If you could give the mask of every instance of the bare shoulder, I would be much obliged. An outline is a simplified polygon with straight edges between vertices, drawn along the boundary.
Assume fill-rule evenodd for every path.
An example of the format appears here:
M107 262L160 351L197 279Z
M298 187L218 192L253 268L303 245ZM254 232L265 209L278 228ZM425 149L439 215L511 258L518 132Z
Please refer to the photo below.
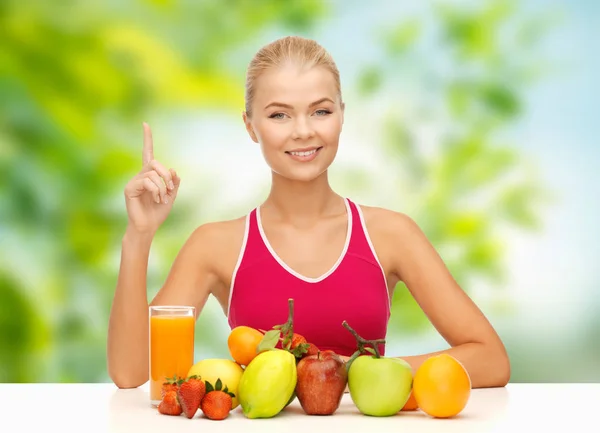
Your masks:
M417 251L428 245L428 241L415 220L405 213L379 207L360 205L363 213L366 228L379 260L387 275L389 280L393 282L403 280L406 268L412 266L412 260L415 256Z
M199 312L210 293L214 295L222 306L226 306L228 280L235 264L244 233L244 217L231 220L205 223L197 227L188 238L178 254L165 283L152 303L173 303L184 302L188 304L197 306Z
M227 220L207 222L202 224L195 229L192 235L194 238L203 239L221 240L233 234L237 231L244 231L245 226L246 216L242 216L238 218Z
M364 216L365 222L369 231L373 234L378 233L388 236L390 235L394 238L403 235L420 232L420 229L416 222L408 215L404 213L380 207L360 205Z
M195 251L199 253L203 253L210 257L218 257L219 255L226 254L233 249L238 250L241 245L245 231L246 221L246 216L242 216L237 218L228 220L216 221L204 223L196 228L191 235L189 241Z

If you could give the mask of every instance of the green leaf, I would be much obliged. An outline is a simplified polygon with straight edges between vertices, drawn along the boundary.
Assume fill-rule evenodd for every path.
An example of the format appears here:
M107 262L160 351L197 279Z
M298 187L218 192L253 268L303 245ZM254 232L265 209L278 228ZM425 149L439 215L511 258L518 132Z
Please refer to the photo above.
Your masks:
M228 389L228 386L224 386L226 387L221 391L229 395L233 398L235 398L235 394Z
M485 104L491 109L492 109L495 115L511 117L519 113L521 107L514 89L500 83L490 83L480 88L480 97Z
M412 19L395 27L385 35L384 46L387 52L390 56L401 55L416 43L417 38L421 35L423 24L416 20Z
M222 381L218 378L215 384L215 390L218 391L222 390Z
M289 349L290 353L291 353L297 358L302 358L302 357L308 350L310 346L308 343L301 343L293 349Z
M382 72L380 68L375 66L364 68L360 73L357 85L359 91L361 95L367 95L372 94L379 90L381 86L383 81Z
M205 382L205 392L208 393L214 391L214 387L213 386L210 382L206 381Z
M257 353L275 348L275 347L279 341L280 337L280 331L275 329L267 332L263 337L261 341L257 347Z

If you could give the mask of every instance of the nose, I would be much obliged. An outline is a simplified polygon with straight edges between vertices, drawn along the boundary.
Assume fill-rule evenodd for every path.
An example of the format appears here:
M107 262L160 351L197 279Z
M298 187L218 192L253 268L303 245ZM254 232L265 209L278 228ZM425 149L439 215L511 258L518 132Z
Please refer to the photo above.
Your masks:
M295 141L300 139L305 140L314 137L314 132L311 126L309 121L304 117L300 116L295 121L293 130L292 137Z

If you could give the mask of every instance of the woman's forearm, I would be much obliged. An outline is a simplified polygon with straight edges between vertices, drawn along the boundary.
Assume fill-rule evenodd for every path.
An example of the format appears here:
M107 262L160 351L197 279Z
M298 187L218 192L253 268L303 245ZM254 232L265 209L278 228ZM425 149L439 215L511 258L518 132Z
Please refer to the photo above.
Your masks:
M107 352L108 370L109 375L115 384L120 388L132 388L140 386L148 380L149 374L148 364L149 354L148 310L147 289L147 273L148 261L153 235L136 233L128 230L122 239L122 251L120 269L109 321Z
M413 375L425 360L432 356L444 353L451 355L457 359L465 368L469 374L473 388L498 387L506 386L510 378L510 364L507 356L503 349L499 349L488 346L481 343L467 343L449 349L415 356L401 356L397 357L404 360L412 367ZM350 357L344 356L340 356L346 363Z
M414 373L427 358L443 353L447 353L457 359L466 368L471 380L472 388L501 387L506 385L510 378L510 363L505 351L501 348L496 348L490 345L486 345L482 343L467 343L444 350L415 356L403 356L399 357L410 364Z

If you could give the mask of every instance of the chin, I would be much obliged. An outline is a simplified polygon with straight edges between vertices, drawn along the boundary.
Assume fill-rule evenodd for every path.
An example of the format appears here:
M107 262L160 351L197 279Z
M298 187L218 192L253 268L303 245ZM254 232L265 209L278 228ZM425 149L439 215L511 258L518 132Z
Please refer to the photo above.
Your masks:
M327 171L327 167L321 169L313 169L315 168L300 170L282 170L278 171L274 170L277 175L291 181L302 182L310 182L315 180L324 175Z

